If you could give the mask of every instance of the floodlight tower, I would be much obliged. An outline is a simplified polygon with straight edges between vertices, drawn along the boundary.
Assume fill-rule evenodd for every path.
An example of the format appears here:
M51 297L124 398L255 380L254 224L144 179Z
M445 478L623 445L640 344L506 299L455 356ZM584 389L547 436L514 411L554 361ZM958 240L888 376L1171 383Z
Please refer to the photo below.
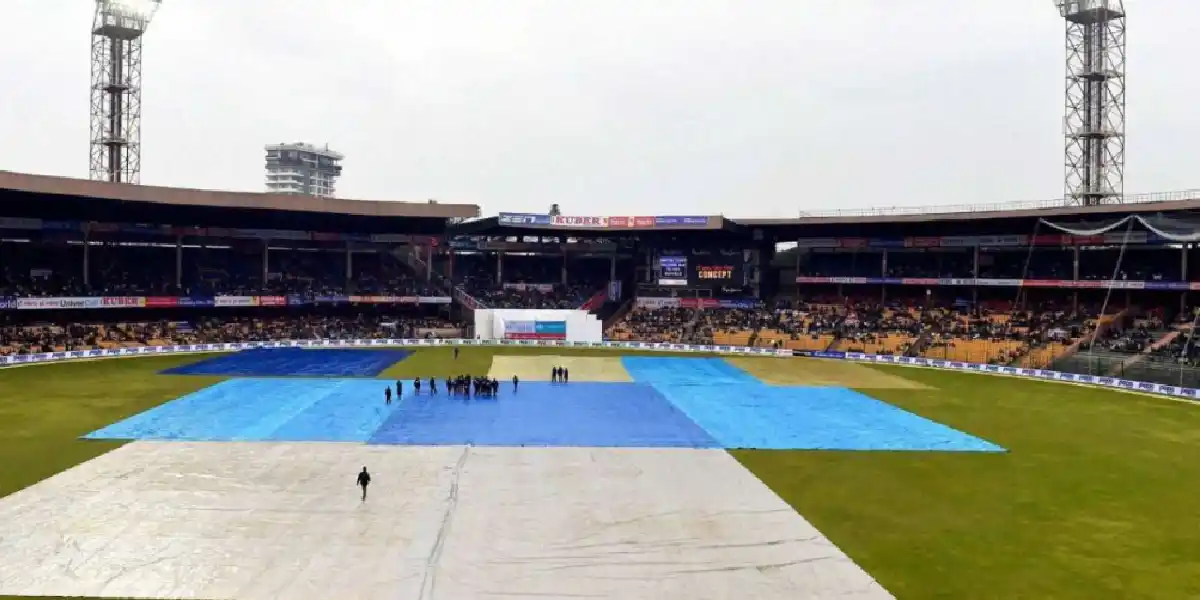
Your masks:
M137 184L140 180L140 135L141 99L142 38L162 0L96 0L96 9L92 28L90 124L90 179Z
M1066 60L1064 134L1065 181L1064 190L1066 204L1073 205L1093 205L1119 203L1123 200L1123 177L1125 158L1125 128L1126 16L1122 0L1055 0L1055 4L1065 21Z

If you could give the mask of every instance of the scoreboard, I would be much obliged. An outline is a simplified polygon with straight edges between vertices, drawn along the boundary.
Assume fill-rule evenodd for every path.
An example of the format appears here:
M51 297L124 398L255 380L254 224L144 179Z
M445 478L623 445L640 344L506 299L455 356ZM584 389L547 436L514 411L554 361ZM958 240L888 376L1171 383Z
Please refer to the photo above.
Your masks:
M686 256L660 256L658 260L660 271L660 276L658 280L658 285L665 286L676 286L683 287L689 285L688 276L688 260Z
M657 285L661 286L705 288L739 288L745 285L744 277L745 269L744 260L740 252L736 253L693 251L687 255L679 254L661 255L657 257L658 273Z

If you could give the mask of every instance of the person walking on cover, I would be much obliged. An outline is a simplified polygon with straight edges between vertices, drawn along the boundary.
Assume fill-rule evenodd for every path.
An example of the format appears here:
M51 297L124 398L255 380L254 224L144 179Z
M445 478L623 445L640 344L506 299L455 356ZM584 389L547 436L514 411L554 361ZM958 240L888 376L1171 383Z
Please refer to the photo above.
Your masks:
M391 386L385 388L385 404L389 406L392 402L392 395Z
M357 484L362 490L361 502L365 502L367 495L367 489L371 481L371 477L366 468L365 465L357 477Z
M512 378L513 388L514 393L518 390L519 384L519 380L518 376L514 374Z

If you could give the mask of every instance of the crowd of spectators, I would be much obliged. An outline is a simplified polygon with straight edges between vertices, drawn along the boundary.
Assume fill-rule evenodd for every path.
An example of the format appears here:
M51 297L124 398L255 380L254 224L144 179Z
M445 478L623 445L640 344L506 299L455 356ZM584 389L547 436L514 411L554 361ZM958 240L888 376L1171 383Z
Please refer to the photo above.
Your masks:
M472 254L456 255L452 271L449 261L435 261L435 267L441 276L450 271L447 280L487 308L564 309L578 309L606 285L610 273L609 260L576 259L568 264L565 274L563 258L550 256L505 255L499 268L494 255Z
M609 332L610 338L618 340L633 340L663 343L674 343L682 341L686 333L694 324L699 311L695 309L672 307L653 308L649 307L635 307Z
M563 309L577 309L587 301L597 290L593 287L582 285L543 284L539 285L508 284L508 287L471 288L467 290L474 298L490 308Z
M803 276L830 277L963 278L1026 279L1074 279L1074 251L1070 249L1048 248L1035 248L1031 254L1027 247L1004 250L986 250L981 252L978 273L974 273L974 254L968 247L957 251L935 252L893 250L888 252L885 271L882 252L833 253L816 251L799 257L797 274ZM1078 279L1083 280L1179 281L1189 279L1182 276L1179 250L1156 248L1130 248L1122 255L1119 249L1081 249Z
M1146 319L1140 319L1127 327L1113 327L1108 329L1094 341L1095 349L1109 352L1127 354L1137 354L1145 352L1163 335L1164 325L1156 316ZM1085 342L1080 347L1085 350L1094 344Z
M308 316L239 317L235 318L206 317L189 320L163 321L74 323L64 324L51 323L8 325L0 327L0 355L155 345L178 345L290 340L420 338L427 337L460 337L465 330L465 325L434 317L388 316L360 314L352 317Z
M761 310L732 308L716 308L699 311L696 317L696 323L688 342L700 344L744 345L748 343L753 333L768 323L771 317L770 313Z
M345 249L264 248L260 242L233 240L221 246L184 246L180 254L171 245L90 244L85 261L83 243L0 242L0 297L288 295L323 296L354 295L445 296L456 286L488 308L574 309L581 306L608 283L611 265L608 259L572 258L565 273L562 257L507 255L499 272L494 255L464 254L457 257L450 277L450 261L435 260L432 283L386 250L354 250L348 264Z
M440 296L446 291L426 283L404 263L385 252L356 251L352 254L348 278L345 250L270 250L264 265L262 248L223 247L185 248L178 262L175 248L158 246L89 245L86 279L83 245L18 243L6 242L0 245L0 297L149 296L280 295L351 295Z
M1076 312L1049 302L1013 309L1010 303L985 303L975 307L930 305L900 301L886 303L842 298L840 303L826 299L782 300L762 309L731 309L635 308L609 332L615 339L639 339L649 341L712 344L755 345L811 351L857 351L881 354L903 354L1001 364L1023 362L1043 366L1089 333L1098 324L1095 307L1083 306Z
M1154 359L1164 362L1181 363L1193 367L1200 366L1200 350L1197 346L1200 341L1194 337L1190 324L1179 331L1177 335L1168 343L1162 345L1151 352Z

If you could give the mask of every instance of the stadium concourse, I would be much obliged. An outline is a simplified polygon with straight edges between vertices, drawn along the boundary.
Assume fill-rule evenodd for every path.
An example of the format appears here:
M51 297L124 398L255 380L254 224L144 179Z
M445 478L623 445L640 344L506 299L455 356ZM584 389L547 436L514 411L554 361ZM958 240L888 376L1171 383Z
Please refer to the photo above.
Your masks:
M0 356L128 347L289 340L474 337L473 311L480 308L583 309L603 320L606 339L759 347L835 356L851 351L1059 369L1196 387L1200 382L1193 343L1196 249L1150 230L1067 234L1046 224L1118 220L1133 210L1189 219L1200 201L1180 197L1130 206L763 220L699 216L574 216L506 213L479 219L477 206L336 200L129 186L0 172ZM140 440L0 500L0 523L33 541L26 550L0 542L0 551L45 558L44 566L0 571L0 593L157 597L272 597L284 589L307 599L355 584L358 597L477 597L494 586L520 588L512 573L539 565L554 572L586 568L594 597L637 597L623 575L664 597L719 598L892 597L826 538L720 449L761 434L736 423L769 425L763 417L728 420L730 407L696 392L712 382L744 391L763 411L791 388L805 388L827 408L871 405L829 371L781 374L758 362L721 366L583 357L492 356L489 375L501 380L518 374L545 415L568 395L544 380L551 366L567 366L593 407L629 401L673 424L670 448L622 447L625 404L537 432L545 446L572 446L557 435L607 435L588 448L522 449L515 436L478 449L449 429L414 429L413 424L451 419L466 428L479 413L417 412L399 421L380 411L376 376L402 356L358 354L334 371L246 365L246 353L230 379L94 433L93 438ZM384 473L369 509L339 503L301 532L289 551L287 522L226 520L229 536L253 537L267 546L222 549L223 533L189 548L135 519L152 517L186 530L190 510L276 512L287 508L251 490L255 481L314 510L337 492L322 474L364 463ZM103 524L118 540L112 564L91 564L69 582L38 577L99 552L95 532L69 556L54 553L105 503L135 507L125 519ZM148 547L157 559L242 552L246 564L208 565L198 581L122 578ZM336 546L340 554L299 555L346 529L387 530L386 537ZM906 421L905 431L935 431L976 451L1000 451L996 446L940 426ZM367 397L337 434L322 439L311 432L337 429L328 407ZM194 430L219 420L189 418L214 407L238 416L239 429ZM636 572L597 559L598 544L613 561L633 551L648 558ZM566 573L525 591L551 597L568 589ZM162 513L135 498L137 489L154 489L169 506ZM513 561L471 572L493 549ZM878 378L858 386L900 389L916 383ZM529 426L534 412L489 415ZM300 445L318 439L362 444ZM272 404L283 388L294 403ZM86 490L108 490L82 505ZM368 570L385 558L394 571ZM611 430L578 426L611 421ZM165 482L173 474L196 485ZM907 419L898 408L887 419Z

